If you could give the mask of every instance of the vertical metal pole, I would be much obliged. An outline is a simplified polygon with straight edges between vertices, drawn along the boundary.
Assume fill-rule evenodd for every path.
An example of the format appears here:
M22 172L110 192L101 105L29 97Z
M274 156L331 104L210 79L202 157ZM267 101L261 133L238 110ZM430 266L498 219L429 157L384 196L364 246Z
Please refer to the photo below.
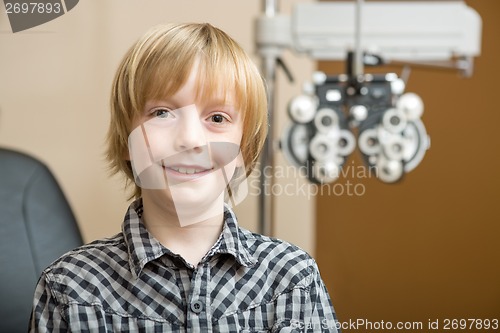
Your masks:
M259 233L270 236L273 236L274 199L272 193L274 179L274 160L273 156L274 152L274 129L275 76L278 53L275 49L271 48L267 50L261 50L263 76L266 82L268 97L268 114L269 128L268 135L265 142L261 158L261 163L259 205ZM264 12L267 17L274 17L278 11L277 0L264 0Z
M278 9L277 0L264 0L264 11L266 16L268 17L272 17L276 15L278 11Z
M363 52L361 41L362 31L362 9L364 0L357 0L356 8L355 21L356 26L355 29L355 42L354 59L353 74L356 78L364 73Z

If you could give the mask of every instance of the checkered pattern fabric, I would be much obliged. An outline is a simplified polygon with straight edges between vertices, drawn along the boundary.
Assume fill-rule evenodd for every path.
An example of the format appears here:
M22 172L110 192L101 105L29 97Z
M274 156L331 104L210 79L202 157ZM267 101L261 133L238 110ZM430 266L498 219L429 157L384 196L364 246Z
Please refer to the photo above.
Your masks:
M315 261L304 251L286 242L252 233L237 226L236 218L230 209L226 209L224 228L217 242L196 267L189 264L180 256L171 252L150 235L141 221L142 203L139 199L131 205L125 218L122 232L112 238L96 241L67 253L44 271L36 287L30 332L265 332L336 332L335 315L328 293L321 279Z

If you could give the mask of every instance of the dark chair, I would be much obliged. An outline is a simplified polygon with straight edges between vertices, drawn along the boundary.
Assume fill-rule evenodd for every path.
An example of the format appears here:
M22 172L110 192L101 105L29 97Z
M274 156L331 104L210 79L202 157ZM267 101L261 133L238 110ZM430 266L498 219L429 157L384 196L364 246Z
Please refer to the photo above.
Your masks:
M63 193L51 172L43 163L25 154L0 148L0 332L13 333L27 331L35 287L41 272L52 262L64 253L82 244L82 238L72 211Z

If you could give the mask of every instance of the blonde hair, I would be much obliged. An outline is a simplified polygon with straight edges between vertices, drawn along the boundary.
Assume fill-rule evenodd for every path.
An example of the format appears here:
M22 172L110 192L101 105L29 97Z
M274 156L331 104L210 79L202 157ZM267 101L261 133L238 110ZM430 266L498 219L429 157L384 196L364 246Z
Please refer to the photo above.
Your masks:
M127 179L127 185L135 181L130 161L126 159L128 151L128 137L132 129L132 121L143 109L147 101L167 98L177 92L185 83L195 62L199 59L198 87L205 82L211 83L203 86L203 91L197 88L197 93L209 96L221 91L234 93L235 106L243 115L243 134L240 146L246 170L247 177L255 166L267 134L267 99L263 80L256 66L239 44L223 31L209 24L188 23L157 26L150 30L129 49L119 66L112 85L111 104L111 119L107 136L107 157L113 174L123 172ZM136 185L133 196L138 197L142 194L140 187Z

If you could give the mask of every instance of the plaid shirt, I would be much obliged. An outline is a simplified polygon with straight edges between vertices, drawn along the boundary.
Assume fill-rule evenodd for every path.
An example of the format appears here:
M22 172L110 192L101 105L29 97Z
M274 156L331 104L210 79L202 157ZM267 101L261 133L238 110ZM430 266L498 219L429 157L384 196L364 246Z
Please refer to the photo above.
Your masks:
M217 242L196 267L189 264L180 256L171 252L152 237L141 222L142 203L139 199L131 205L125 218L122 232L112 238L96 241L67 253L43 272L36 289L30 331L35 332L262 332L337 332L334 311L327 291L321 279L315 261L304 251L283 241L254 234L237 226L235 214L227 208L224 215L225 222L223 230Z

